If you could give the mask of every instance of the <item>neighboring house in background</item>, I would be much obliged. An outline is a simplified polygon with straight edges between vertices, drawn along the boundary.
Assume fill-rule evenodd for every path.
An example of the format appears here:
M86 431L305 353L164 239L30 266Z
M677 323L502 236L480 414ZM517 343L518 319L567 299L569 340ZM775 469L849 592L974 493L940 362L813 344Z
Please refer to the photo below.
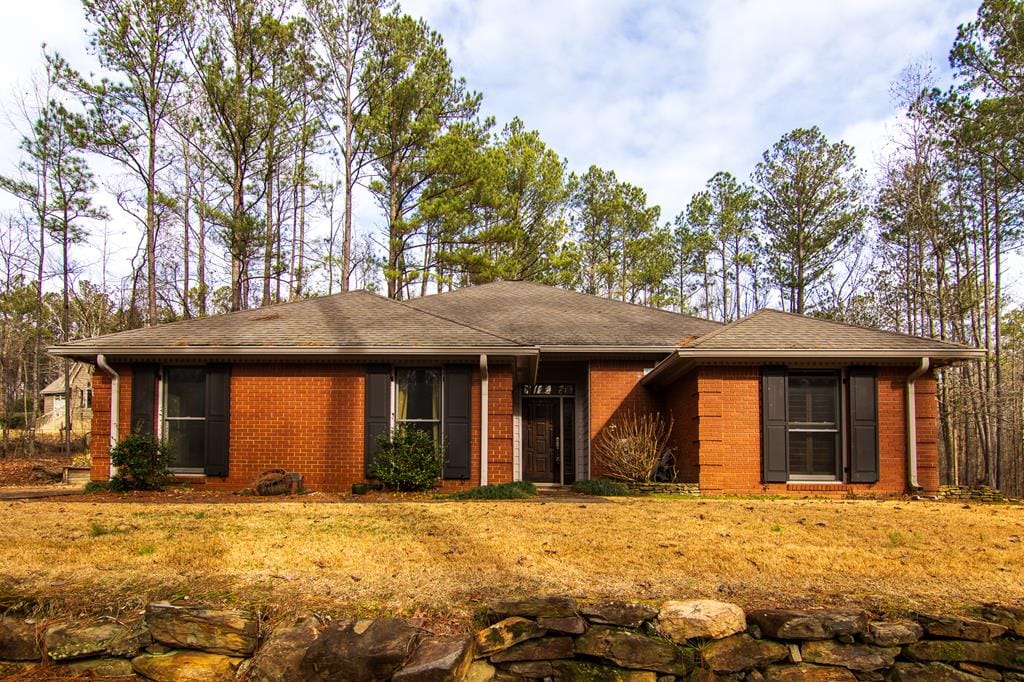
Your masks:
M982 356L982 350L764 309L729 325L531 283L499 282L401 302L358 291L84 339L49 349L53 354L99 365L93 377L92 478L107 479L112 432L122 437L135 428L155 433L172 444L176 470L212 487L245 488L265 469L279 467L301 472L310 488L339 491L366 480L377 437L397 423L414 423L439 435L447 449L443 489L519 480L558 484L602 476L602 464L590 457L596 438L628 411L658 411L672 418L679 480L699 483L702 493L891 494L938 489L935 367Z
M92 418L92 378L93 368L89 363L73 362L70 369L72 430L76 433L88 433ZM66 397L64 375L62 370L58 377L45 387L40 394L43 400L43 412L37 431L45 433L63 431L65 424Z

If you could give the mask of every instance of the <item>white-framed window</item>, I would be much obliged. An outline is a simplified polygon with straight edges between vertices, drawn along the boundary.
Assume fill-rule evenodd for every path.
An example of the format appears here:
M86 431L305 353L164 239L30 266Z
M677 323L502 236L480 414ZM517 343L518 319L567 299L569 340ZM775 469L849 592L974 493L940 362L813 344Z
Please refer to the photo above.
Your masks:
M432 435L436 443L442 443L442 394L443 370L438 367L395 367L393 378L394 389L393 426L401 425L426 431Z
M185 366L166 366L163 371L162 422L161 436L172 452L171 467L180 470L203 470L206 462L206 372L205 367Z
M840 404L840 378L838 372L792 371L788 377L788 464L790 477L796 480L835 480L840 470L841 441Z

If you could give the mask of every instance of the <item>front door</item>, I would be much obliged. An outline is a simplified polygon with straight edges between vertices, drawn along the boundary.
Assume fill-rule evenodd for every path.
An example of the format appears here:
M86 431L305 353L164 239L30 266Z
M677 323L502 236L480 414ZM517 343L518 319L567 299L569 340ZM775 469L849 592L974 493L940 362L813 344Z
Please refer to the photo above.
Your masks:
M525 480L537 483L555 483L560 481L557 440L560 430L560 400L547 398L524 398L523 403L524 424L523 475Z

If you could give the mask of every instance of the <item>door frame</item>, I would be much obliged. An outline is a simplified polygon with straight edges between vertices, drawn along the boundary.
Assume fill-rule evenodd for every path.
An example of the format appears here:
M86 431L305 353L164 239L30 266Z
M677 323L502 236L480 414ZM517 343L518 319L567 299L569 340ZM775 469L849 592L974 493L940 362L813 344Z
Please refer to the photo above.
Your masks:
M573 393L572 395L535 394L520 395L520 411L521 417L520 432L520 440L522 444L523 458L525 461L526 433L528 419L525 407L526 401L532 399L556 401L558 406L557 411L557 431L558 445L556 452L559 462L555 477L557 481L534 483L540 486L565 486L565 459L564 455L565 447L565 401L569 401L575 418L575 400L577 396ZM569 435L573 438L574 468L576 465L575 433ZM521 479L526 481L525 464L522 464Z

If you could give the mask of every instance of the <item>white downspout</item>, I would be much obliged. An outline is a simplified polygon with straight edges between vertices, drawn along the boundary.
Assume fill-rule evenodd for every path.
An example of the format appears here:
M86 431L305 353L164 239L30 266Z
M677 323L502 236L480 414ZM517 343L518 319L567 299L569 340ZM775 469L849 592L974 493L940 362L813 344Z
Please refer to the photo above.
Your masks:
M481 426L480 449L480 485L487 485L488 479L488 442L489 438L488 425L488 406L489 402L488 381L488 363L486 354L480 354L480 361L481 391L481 411L480 422Z
M912 491L921 488L918 481L917 456L916 411L915 380L928 371L930 367L930 358L922 357L919 366L906 379L906 417L908 482Z
M119 374L108 364L104 355L100 353L97 357L97 366L110 375L112 380L111 385L110 410L111 411L110 424L110 447L112 448L117 444L119 433ZM109 471L109 475L112 477L117 473L116 468L111 463Z

